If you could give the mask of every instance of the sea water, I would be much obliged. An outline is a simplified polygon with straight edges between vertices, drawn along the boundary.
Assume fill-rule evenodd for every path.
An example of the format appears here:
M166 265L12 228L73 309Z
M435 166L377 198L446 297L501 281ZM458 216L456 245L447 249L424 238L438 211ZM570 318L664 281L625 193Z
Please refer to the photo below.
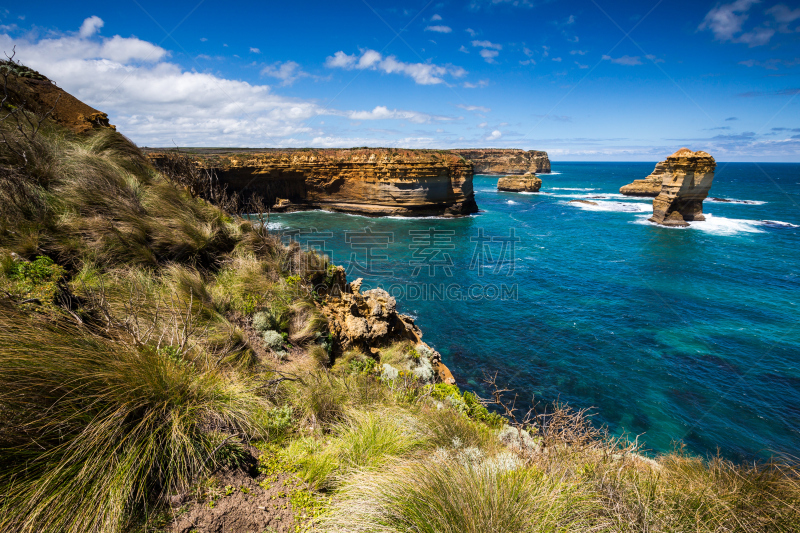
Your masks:
M553 174L543 174L540 193L522 194L496 191L497 177L476 175L473 183L480 213L466 218L373 218L317 211L271 216L272 230L326 253L348 270L348 279L364 278L364 288L384 287L397 297L399 311L414 317L427 342L437 349L461 386L486 396L485 377L497 374L497 382L518 393L517 406L525 410L533 400L541 413L558 400L577 408L593 408L595 423L607 426L612 434L638 438L651 453L666 452L681 442L695 454L720 454L736 460L765 458L775 454L796 454L800 443L800 165L719 163L710 196L732 201L705 201L706 220L684 229L660 227L648 222L653 200L620 196L619 187L650 174L654 163L553 163ZM579 198L596 204L569 202Z

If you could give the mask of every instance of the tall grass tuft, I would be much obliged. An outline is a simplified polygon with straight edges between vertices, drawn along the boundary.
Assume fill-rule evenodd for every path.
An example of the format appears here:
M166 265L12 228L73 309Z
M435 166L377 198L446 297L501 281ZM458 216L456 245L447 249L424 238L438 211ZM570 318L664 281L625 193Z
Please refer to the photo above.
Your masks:
M507 471L484 467L478 464L431 460L400 463L381 473L363 473L351 478L323 522L322 531L374 532L473 533L600 531L605 529L603 522L591 524L580 516L579 510L596 506L581 487L545 477L542 473L529 469Z
M4 364L0 379L0 405L5 421L0 430L0 485L3 489L0 530L12 532L120 532L129 515L158 497L186 490L193 477L213 464L215 449L214 431L222 431L248 438L266 435L260 420L264 402L248 390L254 388L249 380L203 364L201 358L193 358L170 346L157 349L93 334L75 326L55 324L34 316L27 316L3 302L0 306L0 359Z

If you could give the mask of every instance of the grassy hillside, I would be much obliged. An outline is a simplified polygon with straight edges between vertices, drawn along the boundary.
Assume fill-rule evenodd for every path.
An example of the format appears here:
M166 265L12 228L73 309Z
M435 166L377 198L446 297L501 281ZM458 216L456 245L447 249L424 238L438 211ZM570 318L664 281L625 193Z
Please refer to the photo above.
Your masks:
M736 465L718 458L694 458L679 451L650 460L638 455L634 445L611 438L591 425L584 414L562 406L527 423L490 413L474 395L449 385L428 383L409 370L423 355L408 341L377 348L377 354L341 353L332 343L313 288L330 279L327 259L285 246L261 224L232 215L191 194L191 189L155 170L132 143L109 129L81 137L49 123L35 135L27 123L6 119L0 127L0 391L0 530L9 532L246 531L257 531L514 532L618 531L679 532L787 532L800 530L800 480L794 464Z

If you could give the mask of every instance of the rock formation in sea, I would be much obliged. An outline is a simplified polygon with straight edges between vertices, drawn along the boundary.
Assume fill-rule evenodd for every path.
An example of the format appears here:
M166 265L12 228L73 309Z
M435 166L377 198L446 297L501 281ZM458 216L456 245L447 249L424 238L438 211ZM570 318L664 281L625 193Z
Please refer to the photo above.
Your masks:
M430 362L437 373L440 380L447 383L456 383L449 369L442 362L441 354L422 341L422 333L411 317L397 312L395 298L381 288L361 291L362 278L347 284L344 267L338 266L333 275L332 285L335 289L325 299L321 310L328 320L330 331L343 351L353 348L359 349L365 353L379 354L381 348L399 341L410 341L430 354Z
M570 203L580 203L588 205L592 205L597 206L598 204L599 203L588 200L578 199L574 199L567 202Z
M551 172L550 162L547 152L541 151L525 151L521 149L456 149L451 152L459 155L473 163L475 174L523 175L527 173L533 173L538 174Z
M472 164L457 155L433 150L375 149L297 149L293 150L226 151L195 150L193 155L198 165L214 172L230 193L237 193L244 198L258 195L279 211L293 211L322 208L328 210L375 216L460 216L478 212L474 196ZM172 156L165 152L156 152L149 155L154 160Z
M666 167L666 161L662 161L657 163L654 170L650 175L643 179L635 180L631 183L620 188L620 193L624 195L646 197L656 197L661 192L662 180Z
M542 182L542 180L534 174L529 173L522 176L508 176L499 178L497 188L499 191L514 192L539 192Z
M714 158L706 152L702 151L693 152L687 148L682 148L666 159L662 176L662 185L660 193L653 199L653 216L648 220L662 225L671 226L689 226L688 221L700 221L705 220L702 210L703 201L707 196L713 181L716 164Z

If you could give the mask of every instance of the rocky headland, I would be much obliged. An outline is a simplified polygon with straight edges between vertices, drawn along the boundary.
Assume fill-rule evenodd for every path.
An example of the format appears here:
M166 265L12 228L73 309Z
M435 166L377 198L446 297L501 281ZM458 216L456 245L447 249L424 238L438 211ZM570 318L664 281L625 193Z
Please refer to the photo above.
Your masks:
M468 161L452 153L432 150L374 149L320 149L245 151L194 151L191 155L197 165L215 174L222 186L244 198L259 196L277 211L291 211L321 209L373 216L462 216L477 212L472 183L473 169ZM164 158L175 157L174 153L154 151L148 155L157 163Z
M644 197L656 197L661 192L663 175L666 169L666 161L662 161L657 163L653 172L645 178L640 180L635 180L631 183L620 188L620 193L624 195Z
M665 160L663 168L661 189L658 195L653 199L653 216L648 220L652 222L667 226L689 226L688 221L700 221L705 220L703 213L703 200L707 197L713 181L716 163L713 157L706 152L702 151L693 152L687 148L681 148Z
M456 149L450 151L472 162L474 174L513 175L523 175L529 173L539 174L552 172L547 152L531 150L527 151L520 149Z
M52 81L38 72L23 65L8 61L4 61L0 67L4 72L8 73L6 85L6 106L25 109L40 117L46 117L76 133L86 133L99 128L105 128L116 129L109 122L107 114L97 110L79 100L59 87Z
M528 174L521 176L507 176L499 178L497 188L499 191L512 192L539 192L542 182L542 180L534 174Z

